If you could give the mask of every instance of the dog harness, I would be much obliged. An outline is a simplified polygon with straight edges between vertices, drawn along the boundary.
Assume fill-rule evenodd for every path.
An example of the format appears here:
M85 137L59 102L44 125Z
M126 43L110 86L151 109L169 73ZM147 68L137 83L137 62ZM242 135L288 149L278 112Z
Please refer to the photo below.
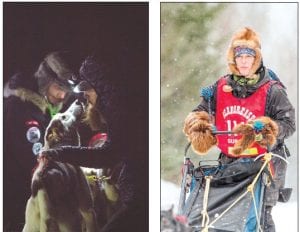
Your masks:
M227 84L226 77L221 78L217 85L216 110L216 126L218 130L231 131L236 125L241 123L245 123L250 120L253 120L260 116L265 116L265 111L267 94L268 90L271 85L271 80L258 88L253 94L246 98L239 98L234 96L230 90L230 92L225 90ZM241 135L233 134L223 134L221 135L217 135L218 144L217 145L221 150L224 154L230 157L240 157L232 154L231 150L238 139L239 140L241 137ZM252 146L243 151L243 153L239 156L248 157L254 157L258 155L266 152L266 149L260 146L255 142Z

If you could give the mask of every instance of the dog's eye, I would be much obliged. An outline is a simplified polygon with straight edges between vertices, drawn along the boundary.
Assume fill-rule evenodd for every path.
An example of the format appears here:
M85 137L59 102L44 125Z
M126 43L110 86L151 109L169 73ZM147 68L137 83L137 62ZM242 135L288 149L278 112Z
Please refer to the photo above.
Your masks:
M65 115L62 115L62 120L68 120L69 117Z

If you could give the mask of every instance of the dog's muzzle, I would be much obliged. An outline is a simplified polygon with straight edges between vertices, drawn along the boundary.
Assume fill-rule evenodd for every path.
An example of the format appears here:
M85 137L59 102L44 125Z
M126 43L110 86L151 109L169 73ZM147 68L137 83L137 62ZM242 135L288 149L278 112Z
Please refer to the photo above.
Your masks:
M75 116L77 120L83 113L84 111L84 108L82 104L79 100L75 100L67 110L65 113L70 113L70 114Z

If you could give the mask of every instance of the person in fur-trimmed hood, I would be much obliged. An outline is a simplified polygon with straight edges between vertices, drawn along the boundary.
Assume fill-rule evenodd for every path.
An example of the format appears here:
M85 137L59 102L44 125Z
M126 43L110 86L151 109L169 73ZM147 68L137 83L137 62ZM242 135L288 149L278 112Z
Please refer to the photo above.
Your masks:
M238 140L236 135L214 135L212 124L219 130L229 131L235 129L243 123L254 123L263 127L267 125L271 128L271 133L274 139L271 139L271 152L278 154L286 159L289 155L289 152L285 145L284 140L293 134L296 128L295 123L295 110L287 96L285 87L278 79L275 82L272 77L272 72L264 66L262 57L260 40L258 34L251 28L245 27L233 35L228 49L227 58L230 73L222 77L213 85L203 89L202 94L202 101L194 111L189 114L185 121L184 131L195 151L201 154L207 151L212 145L216 145L221 149L220 160L224 163L229 163L241 157L254 157L266 151L266 147L256 143L249 147L237 147L236 143ZM284 187L286 168L286 163L277 157L272 159L275 170L273 182L266 190L264 201L266 208L264 218L265 221L263 230L267 232L271 232L275 231L275 226L271 214L272 207L275 205L279 198L279 190ZM197 142L202 137L202 143L210 146L200 146Z
M4 222L4 231L21 231L24 225L25 219L25 211L26 203L31 193L31 185L32 171L36 163L37 155L42 147L43 139L45 130L53 115L60 111L68 97L71 86L68 81L74 73L72 70L74 63L69 56L69 52L52 52L46 56L39 66L34 74L27 72L20 72L13 75L4 86L4 109L3 113L4 117L3 122L4 128L3 135L4 139L3 162L4 170L3 187L4 191L3 200L4 206L3 210Z

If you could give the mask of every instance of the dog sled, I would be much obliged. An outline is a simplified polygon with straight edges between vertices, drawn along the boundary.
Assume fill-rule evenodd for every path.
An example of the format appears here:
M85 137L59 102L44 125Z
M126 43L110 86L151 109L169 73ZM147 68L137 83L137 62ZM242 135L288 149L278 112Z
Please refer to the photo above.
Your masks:
M272 168L270 160L274 157L283 158L275 154L267 152L254 158L239 158L232 162L227 164L214 160L200 161L196 167L187 155L190 144L185 148L183 173L181 188L181 192L179 201L177 219L185 222L188 226L193 228L193 231L202 232L263 232L265 207L263 201L266 186L272 182ZM287 202L291 193L291 189L285 189L286 191L278 201Z

